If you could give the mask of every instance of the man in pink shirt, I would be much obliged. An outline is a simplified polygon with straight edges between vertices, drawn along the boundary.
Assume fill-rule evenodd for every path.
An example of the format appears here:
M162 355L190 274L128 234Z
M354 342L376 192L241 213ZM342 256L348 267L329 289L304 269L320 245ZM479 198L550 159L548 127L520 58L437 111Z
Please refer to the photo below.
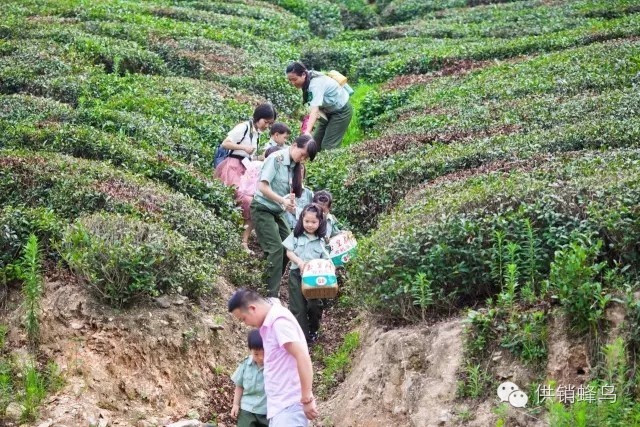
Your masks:
M260 334L263 340L264 354L264 380L267 399L267 416L271 427L308 427L308 421L316 418L318 414L315 398L312 393L313 371L305 336L293 314L286 308L281 305L278 299L265 299L255 292L247 289L239 289L228 301L228 309L235 317L249 326L260 328Z

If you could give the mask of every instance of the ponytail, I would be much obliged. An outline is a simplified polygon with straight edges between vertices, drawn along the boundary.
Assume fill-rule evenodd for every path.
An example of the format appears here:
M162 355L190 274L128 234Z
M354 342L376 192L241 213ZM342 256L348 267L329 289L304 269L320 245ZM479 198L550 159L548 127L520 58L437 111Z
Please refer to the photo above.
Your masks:
M310 135L299 135L294 141L294 145L299 148L304 149L306 148L310 161L313 161L318 151L316 142ZM299 163L295 163L292 173L293 173L292 182L292 190L296 197L301 197L303 189L302 182L303 184L303 166Z

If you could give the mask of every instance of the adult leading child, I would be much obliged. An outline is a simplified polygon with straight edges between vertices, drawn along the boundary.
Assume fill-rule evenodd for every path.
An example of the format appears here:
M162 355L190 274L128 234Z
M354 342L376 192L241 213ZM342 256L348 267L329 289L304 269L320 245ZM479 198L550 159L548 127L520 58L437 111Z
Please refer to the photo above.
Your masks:
M293 314L276 299L266 300L254 291L246 289L238 289L228 302L228 311L236 318L249 326L258 328L263 341L264 355L264 382L267 399L267 415L270 427L306 427L309 421L319 416L312 389L313 381L313 368L304 334Z

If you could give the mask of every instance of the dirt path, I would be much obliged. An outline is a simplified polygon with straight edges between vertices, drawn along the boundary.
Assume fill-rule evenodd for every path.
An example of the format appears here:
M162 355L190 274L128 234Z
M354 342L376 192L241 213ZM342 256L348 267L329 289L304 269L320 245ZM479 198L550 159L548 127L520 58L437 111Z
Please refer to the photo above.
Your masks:
M369 327L364 331L360 354L354 360L354 366L346 381L338 389L332 398L321 405L321 411L325 415L319 425L324 427L389 426L438 426L441 420L451 418L450 408L455 398L456 382L456 372L462 360L462 324L459 318L439 323L431 327L417 326L385 331L378 327Z

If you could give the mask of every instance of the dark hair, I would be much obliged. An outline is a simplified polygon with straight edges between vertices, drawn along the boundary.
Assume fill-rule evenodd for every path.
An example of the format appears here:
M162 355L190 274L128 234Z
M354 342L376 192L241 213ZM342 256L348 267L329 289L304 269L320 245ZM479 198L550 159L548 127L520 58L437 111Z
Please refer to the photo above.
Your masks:
M303 63L295 61L297 62L292 62L286 67L285 72L295 74L299 76L304 76L305 80L302 86L302 91L303 97L302 101L303 105L308 103L310 101L309 96L309 87L311 79L321 74L312 70L308 70L306 66Z
M299 148L306 148L310 161L313 161L318 151L318 146L314 139L308 135L299 135L294 141L294 145ZM292 190L297 198L302 195L302 180L303 182L302 169L299 163L295 163L292 173L293 173L292 184Z
M275 152L281 150L285 148L284 146L280 146L277 145L267 148L264 154L264 157L265 159Z
M248 348L251 350L262 350L263 348L263 341L258 329L254 329L249 332L248 337Z
M270 120L275 120L277 116L277 113L275 109L272 104L268 103L264 103L257 106L253 113L253 122L256 123L261 119Z
M302 63L297 61L294 61L287 65L285 71L288 75L288 73L293 73L299 76L301 76L306 73L308 72L308 70L306 66Z
M302 211L294 228L293 234L296 238L302 235L304 232L303 218L307 212L314 212L319 221L319 226L316 231L316 235L322 237L326 235L326 219L325 219L322 207L314 203L312 203L305 206Z
M250 303L258 302L263 300L262 296L261 296L256 292L252 290L244 288L240 288L232 295L228 302L228 311L232 312L237 309L246 309Z
M313 198L313 203L318 203L327 204L328 207L331 208L332 202L332 196L330 192L326 190L322 190L315 192Z
M272 125L271 126L270 131L270 135L279 134L286 134L290 135L291 131L289 127L285 124L281 122L277 122Z

